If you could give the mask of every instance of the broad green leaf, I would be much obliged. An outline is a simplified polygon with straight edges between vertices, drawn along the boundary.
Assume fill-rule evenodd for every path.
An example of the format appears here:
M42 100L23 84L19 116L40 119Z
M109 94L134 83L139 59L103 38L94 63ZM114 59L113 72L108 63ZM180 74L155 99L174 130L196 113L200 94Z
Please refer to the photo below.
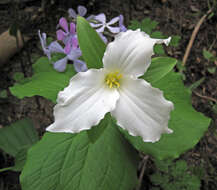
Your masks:
M103 126L107 126L107 125L110 121L111 118L110 113L107 113L105 116L100 122L97 126L93 126L90 130L87 130L87 133L89 138L92 143L95 143L104 131L107 128Z
M78 16L77 19L77 32L79 43L80 48L82 52L82 55L89 69L90 68L102 68L102 60L105 50L106 46L104 42L102 40L97 33L83 17Z
M169 73L173 68L176 64L177 60L173 58L165 57L155 57L157 58L153 58L150 66L147 71L143 76L142 78L149 82L155 82L159 80Z
M46 133L40 142L31 148L27 156L27 161L22 172L20 180L21 180L22 190L92 190L132 190L135 186L137 182L136 168L137 164L137 154L134 149L130 146L113 123L109 123L104 132L94 144L90 142L86 130L78 134L60 133Z
M180 74L171 71L170 73L160 80L151 83L153 87L160 88L164 93L164 97L169 100L173 102L175 109L171 113L171 118L169 122L169 128L173 129L173 134L163 134L159 142L153 143L144 143L140 137L133 137L129 135L126 131L121 130L125 135L128 140L139 150L146 154L150 154L159 160L169 158L173 159L179 157L179 155L195 146L208 128L210 121L210 119L206 117L201 113L194 110L191 104L191 98L186 88L184 86Z
M39 95L51 100L55 103L56 101L57 96L58 92L64 89L68 84L71 77L76 73L74 70L72 65L68 65L67 71L64 73L60 73L54 70L48 59L44 57L42 57L33 65L34 75L30 78L25 79L19 83L17 83L12 87L10 87L10 91L11 91L13 95L17 96L18 98L31 97L37 95Z
M25 147L30 146L38 141L38 136L36 131L32 123L29 119L22 119L24 120L20 120L12 124L11 125L0 129L0 149L4 150L7 153L15 157L19 152L19 151Z

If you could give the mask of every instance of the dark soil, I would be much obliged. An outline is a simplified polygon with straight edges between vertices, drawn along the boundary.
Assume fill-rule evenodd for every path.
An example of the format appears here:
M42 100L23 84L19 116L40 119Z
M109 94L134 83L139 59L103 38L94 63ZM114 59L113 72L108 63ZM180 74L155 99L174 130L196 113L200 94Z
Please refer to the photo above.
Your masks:
M178 47L168 49L169 56L182 60L193 30L196 24L199 20L208 10L208 0L185 0L181 1L177 0L107 0L103 1L95 0L63 1L46 1L45 9L41 9L41 0L30 0L16 5L8 3L0 4L0 33L8 29L12 23L17 22L25 35L31 36L31 40L27 43L23 49L13 57L5 64L0 66L0 91L6 89L8 93L8 98L0 98L0 128L27 116L33 120L38 131L42 134L44 130L53 120L52 112L53 104L49 101L41 97L37 97L27 98L20 100L10 94L8 88L14 84L13 74L18 71L24 72L26 76L32 76L32 63L38 57L42 56L39 40L37 34L38 28L45 32L50 36L55 36L55 31L58 20L61 16L67 15L67 10L71 7L75 8L80 4L85 5L88 9L88 13L96 14L103 12L110 18L123 14L125 19L125 23L127 26L132 19L141 20L147 17L159 22L158 29L164 34L169 36L174 35L180 35L182 38ZM214 16L204 22L201 27L196 37L186 64L186 69L184 73L186 78L184 82L188 86L194 83L203 77L206 79L192 92L192 103L195 109L212 118L212 124L207 132L197 145L191 150L180 156L180 159L186 160L189 165L197 166L200 165L204 168L205 174L202 180L201 190L217 190L217 114L214 110L213 107L217 99L217 68L214 74L207 71L211 67L217 67L217 64L206 60L203 56L203 49L209 49L215 56L217 51L217 13L215 9ZM18 178L20 173L10 172L0 173L0 189L18 190L20 188ZM150 172L154 167L150 157L143 179L141 189L151 189L152 185L149 179ZM0 168L9 166L14 160L0 151ZM30 54L31 60L27 59ZM23 62L24 70L22 67Z

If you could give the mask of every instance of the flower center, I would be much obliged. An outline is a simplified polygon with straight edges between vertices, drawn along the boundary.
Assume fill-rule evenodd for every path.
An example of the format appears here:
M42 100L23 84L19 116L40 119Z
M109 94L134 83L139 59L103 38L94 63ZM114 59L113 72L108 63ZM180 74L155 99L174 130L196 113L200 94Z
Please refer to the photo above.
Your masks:
M105 79L105 83L110 87L108 88L114 88L112 87L119 88L120 86L120 79L124 76L117 71L116 72L112 72L106 75Z

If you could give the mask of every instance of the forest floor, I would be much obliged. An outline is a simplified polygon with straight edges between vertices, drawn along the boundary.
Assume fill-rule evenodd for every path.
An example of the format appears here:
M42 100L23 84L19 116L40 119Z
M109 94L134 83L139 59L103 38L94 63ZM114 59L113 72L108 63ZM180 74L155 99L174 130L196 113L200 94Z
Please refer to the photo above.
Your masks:
M32 76L32 63L39 57L43 55L37 33L38 29L46 33L50 36L55 36L56 26L60 17L67 15L68 8L75 8L80 4L86 6L89 14L105 13L110 19L123 13L126 27L132 19L140 21L147 17L160 23L156 28L166 36L177 35L182 36L178 47L168 48L168 55L182 61L187 46L196 25L200 19L209 9L208 4L210 0L105 0L103 1L97 0L60 1L56 0L53 4L48 2L44 9L41 9L41 0L27 0L17 6L11 4L6 1L0 5L0 34L5 31L17 20L24 34L31 38L21 51L13 56L8 62L0 66L0 91L7 89L7 98L0 98L0 128L8 125L15 121L25 117L29 117L33 120L36 127L40 134L43 134L45 127L49 125L53 120L52 108L54 104L47 100L41 97L26 98L22 100L18 99L11 94L8 88L14 84L13 74L18 71L25 72L26 76ZM212 119L212 123L204 136L194 148L184 154L179 158L186 160L189 165L197 166L202 164L204 171L204 175L201 185L201 190L217 190L217 111L213 108L217 100L217 69L211 72L211 68L217 68L217 62L211 61L204 58L203 53L204 49L209 50L215 57L217 53L217 11L214 16L204 21L201 26L191 49L190 54L186 63L184 72L185 78L184 82L186 86L190 86L200 79L205 78L192 92L192 104L195 109ZM19 182L19 173L13 172L0 173L0 183L4 183L5 187L10 190L16 190L20 189ZM141 190L151 189L152 185L149 178L154 169L153 163L150 157L144 173ZM0 168L7 167L13 160L8 156L6 160L0 150ZM34 22L29 18L34 18L35 14L38 18ZM31 62L28 58L29 54L31 58ZM138 175L141 169L138 167Z

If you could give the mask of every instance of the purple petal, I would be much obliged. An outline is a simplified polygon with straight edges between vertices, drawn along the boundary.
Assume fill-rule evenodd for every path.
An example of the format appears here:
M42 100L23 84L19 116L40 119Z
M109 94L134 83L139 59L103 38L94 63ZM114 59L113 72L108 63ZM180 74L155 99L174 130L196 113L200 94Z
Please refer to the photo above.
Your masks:
M71 8L69 9L68 10L69 17L76 18L77 16L76 11L75 13L74 9Z
M103 24L103 26L95 30L98 32L99 33L100 33L104 32L105 26Z
M98 27L104 25L100 23L101 24L90 23L90 25L94 28Z
M67 20L63 17L61 19L60 17L59 24L68 34L68 24Z
M120 32L124 32L128 30L127 29L124 25L123 22L124 24L124 19L123 15L120 15L119 18L120 18L119 21Z
M104 42L106 45L108 41L107 39L102 33L98 33L100 37Z
M106 23L106 17L104 13L102 13L98 15L93 18L98 21L99 21L104 24Z
M64 50L60 44L56 41L53 42L49 45L49 49L51 53L65 53Z
M65 58L61 59L54 63L53 64L54 69L60 72L61 72L65 71L67 63L67 57L63 57Z
M77 37L72 37L74 38L71 38L72 49L77 49L79 44L78 45L78 41Z
M124 19L123 15L121 14L119 17L119 25L123 25Z
M84 72L88 70L88 67L87 69L86 63L80 60L75 60L74 63L74 67L77 72Z
M64 50L65 54L69 54L71 50L71 44L72 43L68 42L65 47Z
M86 15L87 11L87 9L83 6L78 6L77 11L78 9L78 14L83 17L84 16Z
M120 32L126 32L127 30L127 28L123 25L121 25L120 28Z
M88 21L92 19L94 19L95 15L91 15L87 17L86 20Z
M81 51L78 47L77 49L71 50L71 51L67 56L69 60L73 61L78 59L81 55Z
M38 34L40 41L43 51L46 49L46 35L45 33L43 33L42 34L41 36L40 30L38 30ZM43 35L44 34L45 34L45 35Z
M75 29L76 31L76 27L75 23L72 23L71 21L70 26L70 33L74 35L75 33L76 35Z
M120 28L119 27L115 27L107 26L107 28L108 28L110 32L115 33L119 33L120 32Z
M62 41L65 37L65 35L66 35L64 31L60 29L61 30L57 30L56 34L57 36L57 40L58 40Z
M107 25L111 25L114 24L119 21L120 18L118 17L113 18L111 21L110 20L107 24Z

